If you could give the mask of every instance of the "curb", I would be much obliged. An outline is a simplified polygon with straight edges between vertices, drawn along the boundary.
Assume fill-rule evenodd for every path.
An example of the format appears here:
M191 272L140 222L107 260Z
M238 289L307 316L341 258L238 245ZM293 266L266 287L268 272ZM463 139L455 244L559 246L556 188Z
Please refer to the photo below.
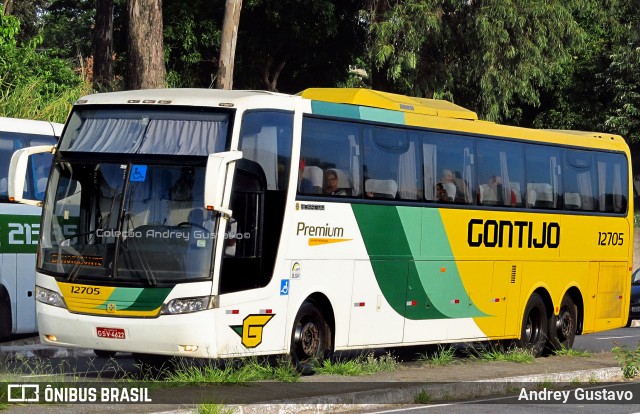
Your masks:
M0 346L0 359L6 360L7 359L34 358L58 358L81 357L96 357L92 350L81 348L71 348L51 346L41 345L24 345L18 346L15 345L11 346Z
M538 388L538 384L550 382L581 383L614 381L622 379L622 370L618 367L611 367L598 369L556 373L541 374L457 383L431 384L427 383L417 386L402 387L402 383L398 383L398 388L392 389L387 388L383 389L300 399L301 400L275 401L249 405L228 405L237 414L306 413L347 412L356 409L386 409L391 405L416 404L419 396L428 396L430 400L439 401L452 401L452 396L456 396L455 401L513 393L514 388ZM194 409L191 413L197 413Z

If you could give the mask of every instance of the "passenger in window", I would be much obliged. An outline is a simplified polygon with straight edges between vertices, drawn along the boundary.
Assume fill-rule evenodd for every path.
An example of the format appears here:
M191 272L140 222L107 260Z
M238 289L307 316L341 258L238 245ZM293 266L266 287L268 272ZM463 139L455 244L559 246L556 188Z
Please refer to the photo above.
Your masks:
M348 195L345 189L339 187L338 179L338 175L336 171L332 169L329 169L324 172L324 180L323 193L326 195L333 195L344 196Z
M454 179L455 177L453 172L448 169L443 170L441 183L440 183L446 192L448 197L451 201L455 200L457 190Z
M490 178L487 189L489 190L489 196L485 198L489 200L494 200L496 205L505 205L516 206L516 196L514 192L509 189L510 195L508 200L505 200L506 193L503 185L503 181L501 176L494 175Z
M454 201L453 200L453 199L449 197L447 192L444 187L442 183L437 183L436 186L436 197L437 201L450 202Z
M298 189L299 193L306 194L314 194L314 187L312 181L308 179L303 177L303 174L305 166L305 162L301 159L299 163Z

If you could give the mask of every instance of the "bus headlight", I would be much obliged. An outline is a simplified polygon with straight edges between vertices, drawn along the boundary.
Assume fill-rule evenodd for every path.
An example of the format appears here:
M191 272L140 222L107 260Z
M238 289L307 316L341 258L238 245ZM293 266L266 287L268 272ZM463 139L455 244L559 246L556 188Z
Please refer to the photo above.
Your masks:
M36 300L42 303L57 307L66 308L66 305L61 295L51 290L36 286L35 289L36 296Z
M213 308L214 296L204 296L202 297L173 299L163 307L161 314L179 314L196 312Z

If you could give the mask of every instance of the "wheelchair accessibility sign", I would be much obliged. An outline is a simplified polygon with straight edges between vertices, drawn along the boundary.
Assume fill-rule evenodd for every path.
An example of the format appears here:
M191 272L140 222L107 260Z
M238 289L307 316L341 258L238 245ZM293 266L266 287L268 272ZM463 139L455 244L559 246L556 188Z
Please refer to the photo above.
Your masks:
M281 296L290 294L289 293L289 280L287 279L282 279L281 281L280 294Z
M146 165L133 165L132 168L130 176L130 182L144 182L146 177L147 167Z

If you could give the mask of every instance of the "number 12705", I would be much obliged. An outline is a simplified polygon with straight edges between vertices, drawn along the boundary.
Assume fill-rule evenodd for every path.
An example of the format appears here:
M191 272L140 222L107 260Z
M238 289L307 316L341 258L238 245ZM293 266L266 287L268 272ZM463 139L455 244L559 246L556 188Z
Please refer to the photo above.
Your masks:
M607 246L611 245L615 246L617 245L621 246L624 242L624 233L620 232L598 232L598 245L603 246Z

